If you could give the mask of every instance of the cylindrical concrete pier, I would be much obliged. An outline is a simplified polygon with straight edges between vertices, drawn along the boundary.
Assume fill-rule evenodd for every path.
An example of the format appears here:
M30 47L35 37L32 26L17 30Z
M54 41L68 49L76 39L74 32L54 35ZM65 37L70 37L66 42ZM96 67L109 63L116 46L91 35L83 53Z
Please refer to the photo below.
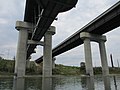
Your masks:
M101 58L102 70L103 75L109 75L109 71L107 59L106 50L105 45L105 41L101 40L99 43L100 54Z
M44 41L43 54L43 76L46 77L51 77L52 75L52 35L55 34L55 27L51 26L49 30L45 33L44 37Z
M82 38L84 43L85 55L86 69L86 73L89 73L90 75L90 77L93 73L94 72L89 70L92 70L92 57L91 52L90 41L94 41L98 43L99 43L100 55L101 56L102 70L104 81L105 90L111 90L110 84L110 80L108 74L109 76L109 69L107 61L106 49L105 46L106 36L99 35L93 34L91 34L87 32L83 32L80 34L80 38ZM93 79L90 80L95 81ZM91 88L90 90L92 90Z
M15 73L17 77L23 77L25 74L26 67L26 63L27 49L28 34L28 30L31 30L32 28L32 24L26 22L18 21L16 23L16 28L19 32L18 42L17 51L15 63Z
M92 58L91 48L90 39L89 38L85 38L84 41L84 49L85 55L86 69L86 74L90 74L88 75L93 76L93 71Z
M17 77L21 77L25 75L26 63L27 47L27 43L28 35L28 31L24 29L20 29L22 30L19 30L19 35L18 42L17 53L15 63L15 72L17 75Z
M93 70L92 59L91 46L90 41L91 41L89 33L85 32L83 32L80 34L80 38L83 40L84 44L84 47L85 59L86 73L87 74L91 76L93 76Z

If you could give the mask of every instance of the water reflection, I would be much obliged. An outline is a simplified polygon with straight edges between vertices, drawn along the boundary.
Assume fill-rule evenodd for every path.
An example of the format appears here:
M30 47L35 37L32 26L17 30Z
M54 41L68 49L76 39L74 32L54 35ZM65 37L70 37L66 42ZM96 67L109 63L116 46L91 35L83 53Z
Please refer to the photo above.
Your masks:
M113 76L114 86L115 86L115 90L117 90L117 87L116 78L117 77Z
M94 90L95 89L94 84L94 77L93 76L89 77L90 76L86 77L81 77L81 83L83 90L84 90L85 87L86 89L87 90Z
M23 78L14 78L13 83L13 90L24 90L25 83L25 79Z
M0 90L12 90L13 84L13 78L0 77Z
M103 76L104 85L104 89L107 90L111 90L110 79L110 77L108 76Z
M49 78L39 77L23 78L0 78L0 90L119 90L120 88L120 76L114 77L116 76L112 77L103 76L101 77L102 76L96 77L88 77L72 76L54 76L56 77Z
M50 77L43 77L42 80L42 90L53 90L52 87L53 89L52 82L52 78Z
M94 90L94 77L92 75L91 77L87 77L87 90Z
M29 78L14 78L13 81L13 89L11 90L42 90L42 81L41 80L43 79L36 77L33 77ZM48 88L48 90L49 90L49 89Z

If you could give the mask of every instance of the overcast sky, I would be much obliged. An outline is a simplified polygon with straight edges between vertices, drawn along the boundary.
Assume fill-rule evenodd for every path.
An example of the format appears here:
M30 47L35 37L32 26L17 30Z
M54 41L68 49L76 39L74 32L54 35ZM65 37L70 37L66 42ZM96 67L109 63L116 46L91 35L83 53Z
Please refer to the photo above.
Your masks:
M67 12L61 13L57 16L59 20L55 21L54 21L52 25L56 26L56 33L53 37L53 47L54 47L71 35L77 31L91 21L100 14L114 4L120 0L78 0L76 7L71 10ZM14 57L16 53L17 42L18 36L18 31L13 27L15 27L15 23L18 19L19 20L23 21L24 15L25 0L10 0L4 1L6 0L0 0L0 56L5 57L3 58L8 58L10 59ZM117 61L119 61L120 63L120 26L112 31L104 35L108 36L107 37L106 48L109 66L111 66L110 59L109 55L112 53L113 54L114 62L115 65L118 66ZM56 57L56 63L59 64L70 65L75 66L79 66L80 62L83 62L84 60L84 50L83 45L81 45ZM92 47L93 65L95 66L99 66L101 65L99 53L99 48L97 43L92 42ZM34 54L33 53L32 60L36 59L40 56L44 54L41 53L43 52L42 49L44 49L40 46L38 46L36 50L37 52L38 53Z

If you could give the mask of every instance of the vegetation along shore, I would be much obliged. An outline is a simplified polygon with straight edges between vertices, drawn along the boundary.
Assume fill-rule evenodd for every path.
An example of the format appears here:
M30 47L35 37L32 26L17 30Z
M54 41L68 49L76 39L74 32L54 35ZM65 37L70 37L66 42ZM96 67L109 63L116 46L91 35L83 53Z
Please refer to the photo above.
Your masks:
M81 75L85 74L85 66L75 67L77 66L65 66L60 64L56 64L54 69L53 70L53 75ZM1 56L0 58L0 75L14 75L14 72L15 60L9 60L3 59ZM30 61L29 64L29 66L27 66L26 71L26 75L42 75L42 62L40 65L36 65L34 61ZM120 74L120 68L116 67L112 68L113 67L109 67L110 73L111 74ZM100 67L95 67L93 68L94 70L94 74L96 75L100 74L98 75L102 74L102 68Z

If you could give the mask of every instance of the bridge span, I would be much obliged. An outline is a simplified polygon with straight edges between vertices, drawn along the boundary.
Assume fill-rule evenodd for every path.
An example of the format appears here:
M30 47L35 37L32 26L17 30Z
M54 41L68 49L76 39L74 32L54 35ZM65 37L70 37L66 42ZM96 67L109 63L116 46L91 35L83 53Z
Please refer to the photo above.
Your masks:
M94 34L101 35L106 33L120 26L120 1L118 2L107 10L100 15L89 23L82 28L66 39L54 48L53 48L52 52L52 56L54 57L65 52L78 46L82 44L83 44L83 40L80 37L80 33L83 32L88 32ZM41 58L44 56L41 57L34 61L36 61L36 63L41 63L43 59Z
M38 44L43 46L43 58L42 57L36 60L37 63L40 63L42 60L43 59L43 76L46 77L51 77L52 75L52 64L54 60L52 60L52 58L73 48L84 43L85 59L86 65L86 74L90 76L92 76L94 75L93 70L92 59L91 50L90 41L94 41L98 43L99 45L101 59L102 67L102 71L104 76L109 75L109 70L107 60L106 51L105 46L106 36L102 35L120 26L120 1L119 1L114 5L99 16L82 28L76 32L68 38L58 45L52 50L52 35L56 34L55 33L55 28L54 26L50 26L54 20L55 20L57 15L61 12L63 12L69 10L75 6L78 0L34 0L36 1L31 0L27 0L26 3L26 7L25 12L24 21L17 21L16 24L16 28L19 32L19 36L18 43L16 58L15 67L15 73L17 77L23 77L25 76L26 62L30 60L29 59L32 53L34 53L34 50ZM44 42L40 42L43 36L44 37ZM109 83L109 79L107 79L108 81ZM108 89L106 90L111 90L109 89Z
M55 34L55 27L51 26L52 23L56 18L59 13L67 11L73 8L76 4L78 0L26 0L26 5L25 10L24 21L18 21L16 22L16 26L15 28L19 31L19 35L18 42L16 58L15 67L15 73L17 77L23 77L25 75L26 61L30 59L31 54L35 52L34 49L35 49L38 44L39 46L39 44L44 46L44 51L45 59L44 61L48 60L49 61L44 63L47 64L51 65L52 53L52 35ZM49 65L44 65L44 75L52 76L52 70L51 66L47 67L45 67ZM41 37L44 37L44 43L39 41L43 38Z
M25 10L24 21L27 22L34 24L33 26L33 30L30 34L29 32L28 38L31 40L40 41L44 35L45 33L48 29L52 23L56 18L59 13L67 11L74 7L75 7L76 4L78 0L64 0L66 1L62 0L26 0L26 6ZM29 57L33 52L34 54L34 50L36 47L36 45L30 45L32 44L28 45L27 52L27 58L29 58Z

